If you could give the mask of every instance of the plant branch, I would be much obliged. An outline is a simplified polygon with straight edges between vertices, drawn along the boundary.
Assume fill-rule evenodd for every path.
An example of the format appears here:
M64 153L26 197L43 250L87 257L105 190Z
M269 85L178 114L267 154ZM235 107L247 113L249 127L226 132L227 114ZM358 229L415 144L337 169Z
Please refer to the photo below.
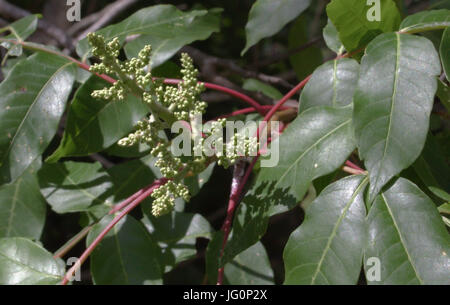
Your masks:
M223 257L224 251L228 238L229 234L231 230L231 226L234 212L238 204L240 198L240 194L239 190L241 185L244 178L245 160L238 160L234 166L233 172L233 176L231 186L230 196L227 210L227 214L224 222L222 228L223 233L224 231L224 236L220 253L220 257ZM220 267L218 273L218 279L217 284L221 285L223 281L224 267Z
M38 29L42 31L52 38L56 40L62 47L70 48L72 45L71 39L64 31L50 23L44 20L40 19L38 22ZM19 19L27 16L31 14L31 13L23 9L4 0L0 0L0 15L14 19Z
M219 116L211 120L212 121L217 120L222 118L226 118L250 113L257 112L257 109L254 107L247 107L249 108L245 108L234 111L230 113ZM264 112L263 115L267 113L273 106L269 105L264 105L259 108ZM290 107L281 107L281 109L279 110L291 109Z
M116 216L113 219L102 231L86 249L74 265L66 273L61 283L62 285L66 285L70 280L74 274L81 266L86 260L96 247L113 227L126 215L137 206L153 192L157 188L165 184L168 180L164 178L154 181L143 193L138 196L130 203Z
M60 258L64 256L89 233L95 223L85 227L58 250L55 253L53 257L56 258Z
M84 18L79 22L69 29L69 33L75 33L79 30L89 26L89 27L75 38L74 43L84 38L88 33L97 31L99 29L110 22L113 19L121 12L137 2L137 0L118 0L108 5L100 11L90 15Z
M342 169L343 171L353 175L366 174L368 173L362 170L359 170L352 167L347 166L343 166Z
M356 170L363 171L364 173L364 170L355 164L348 160L345 163L347 166Z

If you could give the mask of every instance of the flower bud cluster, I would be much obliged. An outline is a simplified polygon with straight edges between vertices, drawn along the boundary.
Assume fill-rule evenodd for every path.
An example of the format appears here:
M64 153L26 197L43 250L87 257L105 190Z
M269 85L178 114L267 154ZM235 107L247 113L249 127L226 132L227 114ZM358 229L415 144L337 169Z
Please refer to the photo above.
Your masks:
M119 56L121 45L117 37L107 43L102 35L91 33L88 36L89 43L93 46L92 53L100 59L101 63L94 64L90 67L90 71L102 74L115 74L120 78L111 87L100 90L96 90L91 94L95 98L101 98L109 101L122 100L125 98L126 94L133 91L133 88L128 88L130 82L137 85L141 90L145 90L152 86L152 76L149 68L147 73L144 68L149 65L151 52L151 46L145 46L139 53L137 58L121 62L117 57Z
M182 79L183 81L179 83L177 87L169 87L162 84L156 87L155 91L157 98L162 104L170 109L178 120L183 120L188 121L193 116L197 114L203 114L206 110L207 105L206 102L200 100L200 95L205 89L204 84L197 81L198 71L194 66L192 60L186 53L182 53L180 61L182 66L181 72L183 76Z
M119 140L118 144L122 146L130 146L140 143L146 143L151 147L150 154L156 158L155 164L160 170L162 175L170 181L154 190L152 194L153 199L152 212L156 217L169 212L173 209L176 197L189 201L189 192L186 186L181 182L187 172L195 176L206 168L210 156L203 145L203 138L199 141L198 146L194 147L194 152L200 150L201 154L192 154L183 158L175 157L171 151L170 142L164 133L165 129L170 127L170 122L163 119L163 115L168 113L178 120L188 121L195 116L205 114L207 104L201 100L200 95L205 89L204 84L197 81L198 71L194 66L192 59L185 53L181 54L182 80L177 86L164 85L162 81L153 79L149 66L151 53L151 46L146 46L139 52L138 57L123 62L118 60L121 46L117 38L107 43L103 36L91 32L88 36L89 43L93 46L92 53L100 59L101 63L93 64L90 70L97 73L115 74L119 79L111 87L93 91L92 96L110 101L117 100L123 100L128 93L138 94L151 110L151 114L137 123L135 130L126 137ZM216 139L212 148L216 155L219 163L227 167L253 149L253 143L237 134L225 146L228 152L223 154L223 136ZM221 134L226 122L225 118L212 123L210 132L205 135ZM222 148L217 150L218 145Z
M152 214L157 217L165 214L171 211L174 207L176 198L182 198L186 201L189 201L190 199L189 191L185 185L181 183L177 183L173 181L168 181L167 183L159 187L152 192L151 196L154 200L152 206Z
M235 164L238 159L248 156L256 156L258 145L257 138L252 136L248 137L243 133L235 133L231 138L226 144L225 151L226 149L226 154L222 156L223 155L218 155L218 159L217 163L225 168Z

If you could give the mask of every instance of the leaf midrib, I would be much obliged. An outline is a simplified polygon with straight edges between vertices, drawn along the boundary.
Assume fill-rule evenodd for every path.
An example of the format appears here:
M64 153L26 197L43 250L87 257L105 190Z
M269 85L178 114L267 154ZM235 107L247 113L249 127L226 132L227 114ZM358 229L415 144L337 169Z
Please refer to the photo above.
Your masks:
M9 214L7 229L6 235L7 237L11 236L9 235L11 231L12 227L12 222L14 217L14 213L15 207L17 203L18 199L17 200L18 192L19 188L22 181L22 178L19 178L16 184L16 185L13 196L12 205L10 211L10 216Z
M325 258L327 254L331 247L331 245L339 227L346 215L351 205L354 201L362 189L364 188L368 181L368 176L366 176L361 182L358 186L348 202L345 206L332 231L330 236L324 249L321 257L317 265L317 266L316 270L311 279L311 284L314 284L316 278L320 271L320 269Z
M389 117L388 130L386 136L386 140L384 144L384 149L382 157L380 161L380 167L382 167L384 163L385 158L387 154L387 151L390 141L392 125L393 120L392 119L395 106L399 78L400 60L401 46L400 37L400 33L395 33L397 42L396 62L394 78L394 82L393 91L391 98L392 99ZM375 188L377 186L380 178L380 171L378 171L374 184Z
M131 34L148 34L146 33L139 33L145 29L151 29L155 27L155 26L159 26L165 24L170 24L180 20L186 19L190 17L194 19L198 17L203 16L207 14L207 11L203 10L196 10L198 11L193 11L189 13L195 12L195 14L190 14L174 17L176 18L166 19L163 21L157 22L150 25L144 26L141 25L133 28L133 27L127 29L127 28L121 32L117 33L114 34L113 37L118 37L122 35ZM89 47L83 55L83 58L92 51L93 47ZM105 39L110 39L111 37L109 36ZM205 12L202 14L200 13Z
M8 149L6 150L4 155L0 162L0 164L2 164L7 156L8 156L13 146L17 136L20 132L31 111L41 96L45 89L47 89L49 83L64 69L69 66L75 64L72 62L68 62L59 68L52 74L39 91L38 93L29 107L25 115L14 134L14 135L11 141L9 142Z
M406 245L396 220L388 203L388 201L385 196L384 193L381 193L383 200L388 211L390 215L394 226L396 230L399 237L401 243L409 261L412 268L417 278L423 286L424 282L419 275L418 271L416 269L411 256Z
M291 170L293 166L297 165L297 164L301 158L313 148L328 137L341 128L352 121L352 119L348 119L348 120L342 123L326 134L320 138L312 145L305 150L291 165L278 180L274 186L275 189L284 178Z
M6 255L0 251L0 256L4 257L5 259L10 261L25 268L29 269L34 272L45 276L54 278L59 279L61 279L61 276L56 275L48 273L43 272L21 262L22 261L15 260L10 257Z

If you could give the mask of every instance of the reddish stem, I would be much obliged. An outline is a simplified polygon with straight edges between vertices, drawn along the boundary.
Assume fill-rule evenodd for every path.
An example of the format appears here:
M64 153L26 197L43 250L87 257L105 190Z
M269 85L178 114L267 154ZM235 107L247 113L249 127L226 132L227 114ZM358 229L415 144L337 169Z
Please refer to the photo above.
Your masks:
M349 173L353 175L356 175L365 174L364 170L359 170L348 166L344 166L343 165L342 170L345 172Z
M257 112L257 109L253 107L247 107L249 108L245 108L234 111L230 113L219 116L211 120L212 121L217 120L222 118L226 118L250 113ZM262 105L261 107L260 105L260 110L262 110L262 115L266 114L270 109L274 107L274 105ZM288 107L281 107L280 110L284 110L290 108Z
M239 176L238 173L244 168L240 167L237 171L235 166L232 185L226 218L222 227L222 231L224 232L224 237L220 254L220 258L222 258L224 253L225 248L227 243L229 234L231 230L231 228L234 212L239 203L243 190L249 178L255 164L259 156L255 156L242 177L242 172ZM224 266L218 269L218 276L217 285L223 285Z
M364 170L355 164L348 160L344 163L348 166L354 169L364 172Z
M292 89L281 99L276 103L274 107L272 107L270 111L266 114L263 121L268 122L271 118L283 105L285 103L294 95L301 89L305 86L310 79L312 75L310 75L307 77ZM258 130L258 137L261 130L261 124Z
M239 201L240 192L239 191L241 185L244 185L242 180L245 178L244 173L245 165L245 161L239 160L234 166L233 177L232 181L229 201L227 210L227 214L224 222L222 228L223 233L224 231L224 237L220 254L220 257L223 257L224 251L229 234L231 230L232 218ZM221 285L223 281L224 269L223 267L218 270L218 279L217 284Z
M119 204L115 205L109 212L108 214L113 214L119 211L132 202L140 195L151 187L153 185L150 185L146 187L141 189L123 201Z
M242 195L243 190L259 157L259 153L255 156L246 171L243 178L240 180L240 184L236 191L230 199L229 207L228 209L226 218L224 223L222 229L224 233L224 239L220 256L222 259L224 250L226 246L228 240L228 236L230 231L235 208L236 208ZM291 90L281 99L277 103L276 105L272 107L270 111L265 115L264 120L266 122L270 120L270 119L283 105L287 101L302 88L304 87L311 77L310 75L306 78ZM218 271L218 278L217 285L223 285L223 279L224 267L220 267ZM257 132L258 138L260 133L263 125L261 123ZM230 204L232 204L234 208L230 209Z
M89 256L96 247L111 229L126 215L133 209L137 206L152 193L155 189L164 184L168 181L166 178L162 178L152 183L143 193L138 196L130 203L125 207L123 211L112 220L86 249L76 263L68 270L63 279L61 283L62 285L66 285L72 277L74 275L75 271L79 269L84 262Z

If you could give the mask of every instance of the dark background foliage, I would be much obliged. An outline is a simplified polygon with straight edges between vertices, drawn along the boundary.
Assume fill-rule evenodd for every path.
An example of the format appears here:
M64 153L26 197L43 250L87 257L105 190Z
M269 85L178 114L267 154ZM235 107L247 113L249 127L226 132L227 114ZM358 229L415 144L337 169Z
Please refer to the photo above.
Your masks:
M195 1L182 0L174 1L135 1L110 19L109 24L120 21L139 9L156 4L173 4L183 11L201 7L210 8L219 7L223 8L220 33L214 33L208 40L196 42L183 49L192 55L201 72L201 79L236 88L241 87L244 80L260 74L275 76L275 81L272 85L282 93L286 92L301 79L312 72L319 64L334 56L325 46L322 36L322 29L327 21L325 6L330 2L325 0L314 1L308 10L299 18L290 23L278 34L260 42L241 58L240 54L245 44L245 27L248 17L248 13L254 1L248 0L225 1L221 0ZM66 39L73 39L81 32L71 33L75 24L66 20L66 1L58 0L15 0L9 2L31 13L42 13L43 19L50 26L45 29L39 29L28 40L67 49L67 52L75 54L73 47L60 42ZM186 207L186 211L200 213L211 223L215 230L219 230L225 217L232 172L216 166L213 173L207 183ZM302 222L304 215L302 208L298 207L291 211L271 217L268 229L262 240L267 250L269 258L275 274L275 282L281 284L284 278L282 252L290 234ZM43 246L51 252L55 251L81 229L79 214L58 214L47 208L47 219L42 237ZM198 253L196 258L183 262L166 275L165 282L175 284L201 284L204 280L204 257L207 243L207 239L198 239L197 243ZM204 97L209 103L208 114L211 118L223 113L229 112L237 108L236 103L228 103L232 98L223 94L208 92ZM82 4L82 19L102 10L113 1L85 0ZM90 162L99 161L107 167L121 163L124 159L103 154L97 154L90 158L66 158L70 160ZM398 2L403 9L402 13L413 13L427 7L431 1L408 0ZM17 12L10 12L1 9L2 1L0 3L0 27L18 19ZM442 127L442 122L437 114L443 110L437 104L432 119L432 131L439 131ZM269 104L275 102L272 98L256 92L250 92L252 96L262 103ZM82 284L90 283L89 262L82 266ZM55 150L62 138L60 132L46 151L45 157ZM67 256L78 256L85 248L81 242ZM295 24L301 24L300 29L303 33L290 38ZM132 213L139 219L141 213L138 209ZM213 59L225 60L219 64L214 64ZM56 33L48 34L53 29L59 29ZM61 130L64 125L64 118L61 124ZM241 69L236 69L233 65L237 65Z

